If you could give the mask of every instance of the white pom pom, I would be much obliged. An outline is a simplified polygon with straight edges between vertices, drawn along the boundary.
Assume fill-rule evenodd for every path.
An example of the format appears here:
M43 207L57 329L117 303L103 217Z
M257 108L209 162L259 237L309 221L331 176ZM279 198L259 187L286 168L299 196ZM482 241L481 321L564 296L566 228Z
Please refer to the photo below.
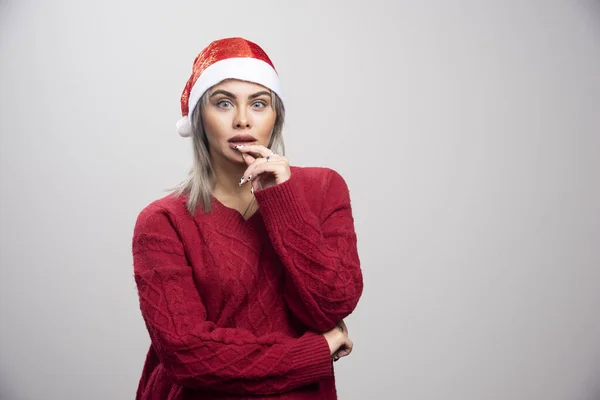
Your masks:
M177 131L181 137L190 137L192 134L192 128L191 123L188 117L186 116L177 121L176 125Z

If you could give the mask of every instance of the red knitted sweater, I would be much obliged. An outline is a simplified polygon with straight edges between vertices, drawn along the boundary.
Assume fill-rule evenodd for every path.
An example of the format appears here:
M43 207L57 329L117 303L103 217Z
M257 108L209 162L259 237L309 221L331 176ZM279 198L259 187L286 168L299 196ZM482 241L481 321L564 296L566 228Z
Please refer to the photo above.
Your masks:
M135 226L133 240L134 273L139 295L141 312L150 336L151 343L137 393L137 399L337 399L332 364L327 342L321 333L331 329L354 310L362 293L363 283L348 189L342 177L331 169L293 167L289 181L254 193L260 209L246 221L237 210L227 207L213 197L211 213L205 214L201 211L191 218L185 207L186 198L169 196L153 202L140 213Z

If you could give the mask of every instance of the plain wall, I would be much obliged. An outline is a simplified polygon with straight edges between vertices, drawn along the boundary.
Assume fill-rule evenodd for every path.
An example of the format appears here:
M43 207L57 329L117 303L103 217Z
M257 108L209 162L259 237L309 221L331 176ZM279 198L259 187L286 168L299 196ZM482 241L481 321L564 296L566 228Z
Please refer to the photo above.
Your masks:
M241 35L262 45L273 60L283 81L288 115L284 136L292 164L329 166L339 171L350 185L365 281L364 297L347 323L356 346L353 355L335 364L340 399L484 400L591 400L600 398L600 7L599 1L472 0L283 2L279 1L34 1L0 0L0 399L5 400L57 399L133 399L149 341L139 310L130 250L133 225L139 210L184 178L191 161L191 143L177 135L174 124L179 117L179 98L195 56L210 40Z

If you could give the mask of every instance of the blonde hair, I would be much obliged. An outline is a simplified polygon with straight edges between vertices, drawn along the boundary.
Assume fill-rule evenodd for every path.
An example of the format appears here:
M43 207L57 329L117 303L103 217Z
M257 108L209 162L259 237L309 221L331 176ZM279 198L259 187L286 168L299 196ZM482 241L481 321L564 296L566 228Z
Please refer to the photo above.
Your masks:
M193 151L194 157L193 164L189 171L186 179L178 185L171 189L173 195L178 197L183 195L188 197L186 207L189 213L193 216L201 204L204 213L209 213L211 209L211 201L213 188L216 182L213 167L210 162L208 142L203 126L202 115L202 110L208 102L208 89L198 102L192 114L192 131ZM285 151L282 133L285 116L285 110L282 102L278 95L271 91L271 107L276 111L276 118L270 142L268 147L277 154L284 155Z

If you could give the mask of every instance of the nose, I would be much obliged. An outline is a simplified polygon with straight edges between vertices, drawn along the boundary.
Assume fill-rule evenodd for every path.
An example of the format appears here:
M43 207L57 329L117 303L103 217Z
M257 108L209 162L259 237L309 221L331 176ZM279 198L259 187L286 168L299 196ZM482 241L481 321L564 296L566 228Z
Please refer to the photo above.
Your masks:
M252 126L251 125L248 113L246 110L240 107L236 113L233 122L234 128L239 129L244 129L249 128Z

